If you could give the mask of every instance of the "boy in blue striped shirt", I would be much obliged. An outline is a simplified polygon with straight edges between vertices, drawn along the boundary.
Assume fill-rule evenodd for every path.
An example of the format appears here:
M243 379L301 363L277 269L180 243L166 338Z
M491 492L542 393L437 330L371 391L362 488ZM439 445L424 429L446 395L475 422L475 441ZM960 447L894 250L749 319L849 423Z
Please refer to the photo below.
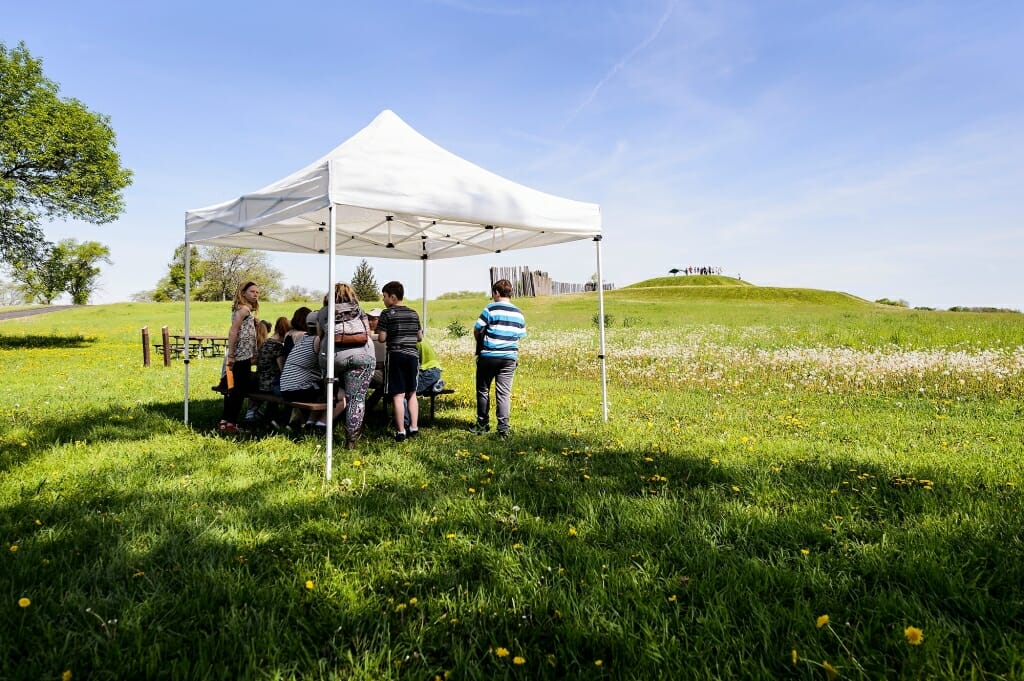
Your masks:
M492 283L492 301L482 311L474 326L474 332L478 346L476 377L477 420L472 432L479 434L489 431L490 386L493 381L495 387L497 428L499 436L508 438L512 383L518 360L519 340L526 336L525 319L520 309L510 302L512 287L510 280L502 279Z

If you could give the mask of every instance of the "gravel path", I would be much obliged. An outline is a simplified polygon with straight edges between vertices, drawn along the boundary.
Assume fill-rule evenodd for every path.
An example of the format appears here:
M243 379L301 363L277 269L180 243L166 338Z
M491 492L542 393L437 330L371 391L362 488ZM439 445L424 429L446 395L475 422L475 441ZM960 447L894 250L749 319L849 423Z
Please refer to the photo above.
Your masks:
M74 308L74 305L58 305L56 306L51 306L3 312L0 312L0 321L15 318L41 314Z

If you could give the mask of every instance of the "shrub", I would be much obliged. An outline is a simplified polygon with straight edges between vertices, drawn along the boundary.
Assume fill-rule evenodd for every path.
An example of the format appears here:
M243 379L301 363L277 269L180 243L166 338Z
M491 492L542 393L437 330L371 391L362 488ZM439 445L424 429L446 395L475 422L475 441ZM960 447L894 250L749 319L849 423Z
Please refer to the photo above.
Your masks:
M445 328L449 337L456 338L460 338L466 336L469 332L465 326L459 320L453 320L447 324Z
M876 303L880 304L893 306L898 307L908 308L909 304L906 300L900 299L896 300L892 300L887 298L882 298L875 301Z
M614 320L614 316L605 312L604 319L604 326L609 329L613 324ZM591 319L593 326L599 326L600 322L600 313L594 313Z

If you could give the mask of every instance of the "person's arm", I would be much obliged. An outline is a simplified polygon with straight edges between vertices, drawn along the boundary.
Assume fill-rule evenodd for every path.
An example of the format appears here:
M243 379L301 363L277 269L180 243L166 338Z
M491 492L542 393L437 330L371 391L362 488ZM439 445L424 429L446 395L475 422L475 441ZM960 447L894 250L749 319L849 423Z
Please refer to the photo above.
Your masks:
M250 312L249 306L242 305L235 311L231 326L229 330L227 348L226 363L229 368L234 364L237 339L241 324Z

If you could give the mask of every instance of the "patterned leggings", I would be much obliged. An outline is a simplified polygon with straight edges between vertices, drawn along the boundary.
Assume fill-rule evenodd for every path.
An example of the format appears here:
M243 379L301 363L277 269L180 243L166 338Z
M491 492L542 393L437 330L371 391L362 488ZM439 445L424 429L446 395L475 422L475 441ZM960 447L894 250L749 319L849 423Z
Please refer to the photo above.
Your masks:
M335 365L340 385L346 396L347 406L344 417L346 433L349 439L357 438L361 432L365 415L365 400L375 367L376 361L374 355L358 354L346 359Z

